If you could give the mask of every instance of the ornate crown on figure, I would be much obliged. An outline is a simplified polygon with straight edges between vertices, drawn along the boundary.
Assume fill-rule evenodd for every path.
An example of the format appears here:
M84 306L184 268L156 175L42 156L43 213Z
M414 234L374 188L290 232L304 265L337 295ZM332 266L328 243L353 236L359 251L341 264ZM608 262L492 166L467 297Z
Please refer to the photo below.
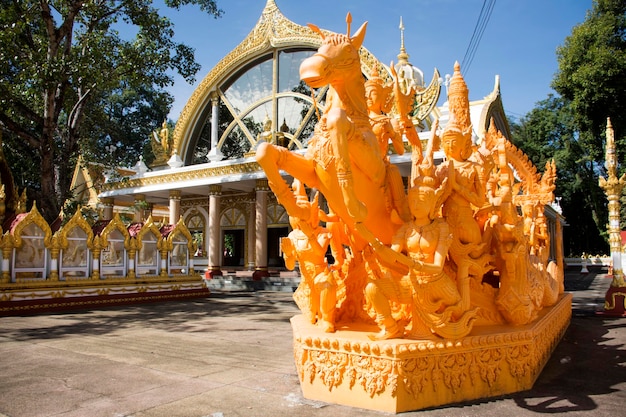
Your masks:
M472 127L469 106L469 91L460 70L460 64L456 61L454 67L454 73L450 81L448 90L449 120L443 131L442 137L449 135L461 135L466 142L467 148L471 148L471 143ZM469 157L469 155L464 156Z
M385 113L389 113L392 107L393 103L393 99L392 95L393 85L385 85L384 80L380 76L378 68L375 65L372 71L371 76L365 83L366 92L369 88L374 88L379 89L380 97L384 102L380 109Z

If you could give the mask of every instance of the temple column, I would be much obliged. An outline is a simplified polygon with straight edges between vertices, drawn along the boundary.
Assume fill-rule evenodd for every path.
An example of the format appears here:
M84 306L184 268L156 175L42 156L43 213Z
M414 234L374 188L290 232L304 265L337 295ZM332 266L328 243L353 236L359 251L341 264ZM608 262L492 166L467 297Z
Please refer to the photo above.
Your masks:
M171 190L169 194L169 224L176 224L180 217L180 210L181 190Z
M253 280L260 280L265 277L269 276L267 264L268 260L267 251L267 203L269 188L267 180L257 180L256 187L256 211L255 216L256 240L255 244L256 262L255 271L253 275Z
M256 202L252 201L249 205L249 212L247 232L247 260L248 270L252 271L255 267L256 255Z
M103 205L102 220L111 220L113 216L114 199L112 198L101 198L101 204Z
M218 92L214 91L210 93L211 106L212 104L211 113L211 150L209 151L208 158L210 162L215 162L219 161L223 159L223 155L217 146L218 144L218 134L219 112L219 97Z
M208 251L208 269L205 275L208 280L216 276L223 276L220 266L221 262L221 255L220 251L221 243L221 227L220 223L221 203L221 185L211 185L209 189L209 222L208 226L209 230Z

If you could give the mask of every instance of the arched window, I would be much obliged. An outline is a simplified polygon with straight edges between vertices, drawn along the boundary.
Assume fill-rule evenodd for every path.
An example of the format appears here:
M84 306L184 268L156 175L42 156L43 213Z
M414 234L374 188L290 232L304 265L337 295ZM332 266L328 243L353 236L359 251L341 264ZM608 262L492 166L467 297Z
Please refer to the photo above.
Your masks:
M74 226L67 234L67 248L61 250L60 257L60 262L59 275L61 280L74 279L81 279L89 278L90 270L90 250L88 246L88 237L86 231L78 226Z
M13 262L12 268L13 272L12 281L29 280L45 280L47 273L47 265L46 261L48 250L45 244L45 231L35 223L30 223L21 231L21 245L14 249Z
M160 260L158 244L159 242L159 236L152 230L148 230L143 234L141 236L141 246L136 255L137 259L136 264L136 270L138 275L158 275L160 271Z
M258 59L223 82L217 89L219 96L218 148L227 159L241 158L256 146L258 140L267 129L267 120L271 121L272 140L292 150L304 149L322 110L327 88L320 89L313 92L305 83L300 80L299 69L301 62L314 53L313 49L286 49L276 50ZM205 111L207 119L200 133L191 156L190 164L205 163L210 142L211 122L210 111Z
M101 250L100 270L100 274L104 277L108 276L123 277L126 275L127 267L127 257L125 243L125 237L120 230L114 229L107 235L107 246Z

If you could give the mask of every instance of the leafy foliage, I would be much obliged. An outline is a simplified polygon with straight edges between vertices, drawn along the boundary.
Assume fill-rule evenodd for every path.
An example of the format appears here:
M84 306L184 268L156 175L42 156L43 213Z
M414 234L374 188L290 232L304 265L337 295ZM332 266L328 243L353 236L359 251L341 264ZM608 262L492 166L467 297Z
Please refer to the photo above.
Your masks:
M108 145L114 144L118 150L119 162L130 162L121 157L131 158L140 153L148 138L146 128L159 126L171 104L171 98L163 89L173 83L172 69L192 83L199 68L191 48L174 40L174 29L171 21L159 13L151 0L99 0L87 2L80 0L21 1L0 0L0 123L7 146L15 152L25 150L39 170L37 197L42 214L50 221L56 217L65 199L72 196L69 189L73 167L80 149L85 146L86 156L95 155L100 159ZM217 18L221 13L214 0L165 0L166 5L177 9L192 3ZM13 170L30 172L34 167L25 165L19 160L13 160Z
M564 199L568 196L571 209L566 215L575 236L585 236L585 241L581 242L581 249L591 253L595 249L592 236L597 236L598 232L606 238L606 226L608 219L605 196L598 186L598 175L606 176L604 165L605 132L607 117L611 118L615 131L617 150L622 173L626 167L626 112L624 108L626 101L626 3L621 0L595 0L583 23L573 28L572 33L557 51L559 70L553 80L553 87L561 96L571 115L571 128L577 132L573 140L566 138L572 155L565 167L559 169L560 184L566 184L567 190L563 190ZM590 213L598 230L593 233L585 213Z
M555 194L561 198L560 204L569 226L564 229L564 242L566 254L597 253L607 253L608 247L604 238L607 215L606 200L598 184L596 165L584 148L570 103L561 97L549 95L547 99L539 102L535 108L517 123L510 121L514 144L523 150L537 167L543 168L548 160L554 159L557 167L558 179Z
M626 113L623 108L626 101L626 2L619 0L595 0L592 8L583 23L573 28L572 33L557 51L559 70L553 81L553 88L566 99L570 101L575 121L580 130L582 143L589 157L596 161L602 161L604 157L604 142L603 138L607 117L610 117L616 132L616 137L620 159L623 163L626 150Z

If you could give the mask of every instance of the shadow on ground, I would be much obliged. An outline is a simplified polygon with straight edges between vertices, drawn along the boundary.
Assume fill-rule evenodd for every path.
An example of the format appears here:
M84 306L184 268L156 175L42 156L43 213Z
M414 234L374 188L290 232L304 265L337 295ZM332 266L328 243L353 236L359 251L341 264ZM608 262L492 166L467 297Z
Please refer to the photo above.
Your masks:
M516 405L534 412L550 414L577 411L592 411L598 407L592 397L618 391L614 386L624 381L623 369L626 364L623 342L616 340L616 332L623 332L626 325L626 319L611 318L598 314L601 310L605 292L610 282L610 277L601 274L606 274L606 269L598 267L591 267L588 273L581 273L579 267L566 271L565 290L572 293L575 300L572 307L572 321L562 340L556 348L535 384L532 390L513 395Z
M624 382L623 370L626 362L622 343L617 343L612 335L616 329L623 332L626 325L626 319L609 319L598 316L574 317L561 343L557 347L532 390L521 393L513 397L520 407L540 413L562 413L574 411L592 411L598 407L592 396L616 392L615 385Z
M42 320L39 327L34 328L6 329L2 335L2 339L18 341L61 338L77 335L103 335L120 329L138 326L163 330L170 332L210 332L216 322L213 317L235 317L245 315L247 321L277 322L288 322L297 310L293 301L289 295L277 298L260 292L252 293L212 294L207 298L126 306L108 307L104 309L94 309L47 315L46 320Z

